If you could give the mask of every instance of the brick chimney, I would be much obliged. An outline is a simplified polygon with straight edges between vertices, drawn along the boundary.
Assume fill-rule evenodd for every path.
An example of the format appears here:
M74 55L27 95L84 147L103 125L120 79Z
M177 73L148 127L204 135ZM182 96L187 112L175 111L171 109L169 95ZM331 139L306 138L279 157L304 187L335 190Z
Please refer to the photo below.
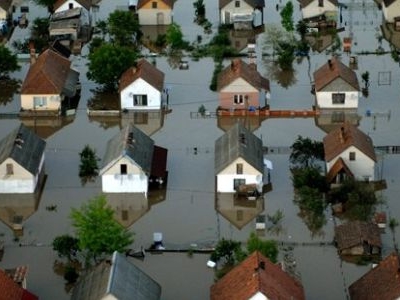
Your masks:
M30 64L33 65L36 61L36 53L34 43L35 42L31 41L29 42L30 58Z

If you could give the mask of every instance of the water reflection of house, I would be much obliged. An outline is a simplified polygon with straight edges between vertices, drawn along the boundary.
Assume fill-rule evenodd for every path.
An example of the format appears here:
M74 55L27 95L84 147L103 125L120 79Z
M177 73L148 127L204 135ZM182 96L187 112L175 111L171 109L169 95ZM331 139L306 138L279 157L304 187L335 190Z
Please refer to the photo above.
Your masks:
M163 25L145 25L140 27L140 29L142 33L141 43L147 48L151 51L154 52L158 53L162 50L159 45L155 44L160 35L161 36L166 34L168 27L169 26Z
M247 299L280 299L303 300L305 299L304 289L300 281L299 281L286 272L282 264L274 264L267 258L258 251L255 251L241 263L236 266L214 284L210 287L210 300Z
M385 258L360 278L351 284L349 288L350 299L355 300L364 300L387 299L400 299L400 293L399 268L400 264L399 253L393 252Z
M357 112L357 109L343 109L339 110L335 109L323 109L319 110L319 114L316 115L314 120L317 127L318 127L326 133L328 133L338 127L345 123L349 123L353 125L358 127L361 119Z
M305 38L309 44L312 50L320 53L322 52L332 45L335 41L337 35L336 34L331 32L327 32L322 30L317 33L314 33L306 34Z
M167 162L167 149L155 145L153 140L138 128L130 124L122 130L108 142L106 152L104 156L102 169L99 172L102 178L102 190L106 193L143 193L147 198L149 185L151 181L156 181L162 184L166 182L167 176L166 166Z
M59 116L39 116L35 117L21 117L20 120L23 124L43 139L46 139L70 124L75 120L75 116L65 116L67 117Z
M156 132L163 127L164 123L164 114L165 114L163 110L159 110L157 111L151 111L129 112L123 112L121 115L121 127L123 128L129 124L133 124L147 135L152 136Z
M348 176L360 181L375 181L375 174L376 156L373 144L371 138L356 127L356 126L346 123L333 130L324 137L323 141L325 156L327 175L327 182L334 184L339 184L344 181Z
M166 196L166 190L165 186L150 188L147 197L142 193L105 193L108 205L114 210L114 217L120 224L126 228L130 227L133 224L143 216L150 210L152 206L157 204L165 200Z
M215 207L216 211L220 214L238 229L242 229L246 225L257 217L260 213L264 211L264 197L258 197L254 200L250 200L246 197L240 196L235 193L216 193L215 203Z
M259 128L264 120L266 119L266 117L262 115L242 116L235 116L217 115L217 124L219 128L225 132L229 130L238 123L250 131L253 132Z
M39 205L40 199L40 192L29 194L2 194L0 204L0 217L1 221L13 230L17 234L21 234L23 231L23 227L26 220L37 211Z
M15 129L0 141L0 193L33 193L39 188L44 176L44 170L45 150L46 142L29 129L22 124L17 128Z

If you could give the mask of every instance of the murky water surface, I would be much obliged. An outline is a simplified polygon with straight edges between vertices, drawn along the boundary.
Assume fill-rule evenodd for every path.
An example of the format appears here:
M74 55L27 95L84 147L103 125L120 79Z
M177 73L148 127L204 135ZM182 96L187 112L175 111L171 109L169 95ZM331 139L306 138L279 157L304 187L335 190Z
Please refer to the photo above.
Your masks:
M151 245L153 232L162 232L167 247L187 247L191 244L210 246L221 237L244 241L255 228L255 216L264 208L264 214L274 214L279 208L284 214L281 228L273 232L265 232L265 238L296 242L331 242L333 238L333 221L328 212L326 225L318 232L312 234L298 214L298 207L294 205L287 153L268 155L274 166L271 178L274 189L265 195L263 205L247 208L250 219L244 227L234 216L239 207L229 206L230 201L215 204L214 183L214 142L230 122L213 119L191 119L190 112L196 112L202 103L211 112L217 107L217 94L208 89L214 66L212 59L201 59L198 63L189 59L189 69L185 71L170 67L168 59L158 56L155 63L166 75L166 83L170 91L170 114L155 116L144 130L161 146L168 149L169 183L163 200L148 203L142 200L129 208L129 218L134 221L130 228L135 234L134 249ZM53 272L54 262L57 258L50 245L54 237L73 230L68 216L72 207L78 207L92 197L101 193L101 181L98 179L83 186L78 175L79 153L86 144L93 146L101 158L104 154L107 141L123 127L125 120L88 117L86 113L87 102L94 96L95 84L86 80L86 58L75 57L72 65L81 71L82 95L76 115L62 122L54 120L25 120L24 122L47 140L46 165L47 181L39 203L36 207L33 201L21 201L26 218L23 235L18 242L14 241L11 229L5 225L7 220L0 224L1 239L5 241L5 253L0 266L5 268L23 264L29 265L28 288L42 299L69 299L69 294L65 291L64 280ZM390 54L382 55L358 55L358 75L366 71L370 72L371 83L369 97L360 99L358 113L361 119L359 128L370 135L376 145L398 145L400 125L399 118L399 65L392 60ZM333 246L297 246L293 251L306 293L307 299L346 299L346 288L370 268L341 262ZM162 299L207 299L214 272L206 267L207 256L196 254L191 259L184 254L164 254L160 255L147 255L144 262L132 260L163 286ZM260 72L271 79L271 109L310 109L314 102L310 82L313 72L330 57L327 52L312 52L310 59L295 60L293 73L282 75L273 70L270 63L259 56L257 61ZM372 1L356 2L353 9L342 10L342 25L346 29L339 34L341 38L352 34L356 42L352 52L375 51L380 44L377 38L382 15ZM310 118L294 119L269 119L258 122L250 121L255 134L263 139L265 147L290 146L299 135L321 140L326 132L317 125L324 121ZM380 158L379 164L389 188L382 193L392 216L400 220L400 205L396 196L400 193L400 156L386 155ZM174 19L181 26L187 40L194 41L203 30L193 22L193 7L191 1L180 0L175 4ZM265 17L266 24L279 23L280 17L275 8L284 4L274 0L267 3ZM95 19L105 18L115 6L124 7L126 1L103 0ZM213 22L214 32L218 21L218 1L205 1L208 19ZM0 119L0 139L20 124L20 119ZM17 112L19 108L19 97L16 93L13 100L0 100L0 112ZM393 250L391 233L382 234L384 256ZM0 216L8 218L9 207L1 204L8 201L1 195ZM22 70L12 75L18 79L24 78L29 65L22 62ZM257 38L258 53L262 47L264 38L261 33ZM389 45L383 40L380 46L389 51ZM295 21L299 18L298 8L295 4ZM350 56L343 54L343 62L348 63ZM203 35L205 41L211 36ZM27 211L33 213L29 218ZM17 32L21 37L25 33Z

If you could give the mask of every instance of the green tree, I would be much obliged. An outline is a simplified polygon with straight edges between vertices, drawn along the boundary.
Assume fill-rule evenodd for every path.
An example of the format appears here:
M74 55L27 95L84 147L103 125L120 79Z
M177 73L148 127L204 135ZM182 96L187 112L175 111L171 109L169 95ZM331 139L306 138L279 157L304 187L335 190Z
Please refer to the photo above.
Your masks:
M92 199L86 204L82 205L79 209L73 208L70 216L79 242L79 248L86 253L84 253L88 262L92 258L96 263L101 255L109 255L116 251L123 252L133 241L133 235L115 220L113 216L114 212L107 204L105 196L101 195Z
M88 55L89 60L87 76L90 79L104 86L108 90L116 90L118 82L122 73L135 63L138 54L133 50L129 48L105 43L101 45Z
M297 32L300 36L302 40L304 39L307 32L308 27L306 22L304 20L300 20L296 25L296 30Z
M304 138L299 135L295 142L291 146L290 162L293 164L297 164L302 167L306 167L313 166L316 160L324 160L324 152L323 143L318 141L314 141L309 138Z
M9 73L20 69L20 66L18 65L17 56L13 54L12 53L8 48L3 45L0 45L0 78L7 77L9 76Z
M166 41L169 46L173 49L182 49L187 46L187 41L186 43L183 39L183 34L179 25L175 23L173 23L168 26L166 34Z
M33 0L37 3L36 4L46 7L47 7L49 12L53 12L55 10L53 9L55 2L58 0Z
M141 36L140 26L136 17L129 11L125 11L117 10L109 15L108 20L108 30L111 37L117 45L126 46L132 45L137 43Z
M275 263L277 262L277 257L279 252L278 247L276 241L270 240L261 240L253 231L250 235L249 239L247 241L247 250L249 254L250 254L256 251L259 251L272 262Z
M32 38L39 38L48 39L49 37L49 26L50 22L49 18L36 18L35 20L34 18L32 29Z
M292 179L293 185L295 189L299 189L304 186L317 189L321 192L328 192L328 185L326 181L326 177L321 174L321 170L317 167L312 166L310 167L296 167L291 169L292 173Z
M293 3L290 1L286 3L286 4L283 8L280 14L281 16L281 22L282 26L286 31L290 32L294 30L293 15Z
M199 18L203 19L205 16L205 5L203 0L198 0L194 2L193 5L195 9L195 14L197 18Z
M57 237L53 240L52 247L53 245L53 250L57 252L59 257L66 257L69 261L76 254L79 249L78 244L78 239L71 236L71 235L66 234Z
M242 252L241 249L241 243L237 241L231 240L227 240L223 238L217 243L217 244L210 258L211 260L216 262L223 259L223 263L226 264L230 265L234 265L237 260L236 261L236 256L237 254Z
M99 167L98 166L99 157L96 154L95 150L93 149L88 145L86 145L83 150L79 153L81 164L80 162L79 175L81 177L88 177L97 176Z

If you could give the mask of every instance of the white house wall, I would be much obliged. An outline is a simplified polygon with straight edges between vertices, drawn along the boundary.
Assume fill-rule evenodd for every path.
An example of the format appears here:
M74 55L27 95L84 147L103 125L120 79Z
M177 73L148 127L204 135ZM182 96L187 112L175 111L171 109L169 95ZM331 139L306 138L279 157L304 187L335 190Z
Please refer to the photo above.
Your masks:
M33 193L35 190L37 181L35 175L31 174L24 168L18 164L11 158L7 158L0 166L0 193ZM7 164L13 164L13 175L7 175Z
M243 15L252 14L254 10L254 8L249 5L244 1L240 0L240 7L235 7L235 1L232 1L220 10L220 19L222 24L231 24L232 22L232 15L236 14L237 15ZM227 16L229 16L229 20L228 18Z
M241 158L238 158L232 163L218 174L217 175L217 192L228 193L232 193L236 192L234 188L234 179L245 179L247 184L256 184L260 190L262 188L263 180L263 174L257 170ZM243 174L236 174L236 166L239 162L243 164Z
M146 174L136 164L126 157L122 157L122 158L115 162L110 168L106 170L102 176L102 188L103 192L108 193L143 193L147 194L148 186L148 178ZM121 164L127 164L127 174L121 174Z
M388 7L387 8L384 4L384 2L382 2L382 9L385 20L390 23L394 23L394 18L400 16L400 1L395 1Z
M0 8L0 20L6 20L7 18L7 11L3 10L5 9Z
M327 170L329 171L333 165L337 160L337 159L342 158L345 163L349 168L355 177L355 179L364 181L367 177L371 181L375 181L375 162L369 157L355 147L351 146L344 151L333 159L327 163ZM352 161L349 160L349 152L356 152L356 159Z
M359 92L357 91L345 92L341 91L337 91L335 92L316 92L317 106L320 108L336 109L338 108L342 109L343 108L353 108L351 109L358 108L358 106ZM333 104L332 97L332 93L344 93L345 95L345 99L344 104Z
M312 1L309 5L302 9L302 15L303 19L307 19L315 17L322 15L327 12L332 11L337 12L338 8L329 1L325 0L323 0L324 7L321 7L317 4L319 4L318 0Z
M161 99L162 95L160 91L158 90L141 78L140 78L131 83L131 84L121 91L120 95L121 105L121 109L136 110L150 110L148 109L155 110L160 109L161 105ZM133 95L147 95L147 106L134 106Z

